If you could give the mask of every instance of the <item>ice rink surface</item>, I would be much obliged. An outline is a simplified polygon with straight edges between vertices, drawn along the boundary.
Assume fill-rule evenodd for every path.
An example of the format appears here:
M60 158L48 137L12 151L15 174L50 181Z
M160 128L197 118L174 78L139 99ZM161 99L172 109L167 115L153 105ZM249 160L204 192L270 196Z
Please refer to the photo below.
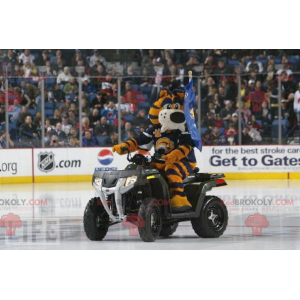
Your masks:
M195 234L189 222L180 223L178 229L172 237L158 239L153 243L144 243L134 231L130 233L129 228L120 224L110 227L107 235L102 242L92 242L86 238L83 228L82 218L87 201L95 195L91 183L61 183L5 185L0 186L1 193L0 200L0 219L11 213L16 220L17 226L13 231L6 227L4 222L0 223L0 250L37 249L61 249L65 250L80 249L106 250L121 249L240 249L300 249L300 181L228 181L228 186L213 189L209 194L216 195L222 199L227 206L229 214L229 223L224 235L216 239L202 239ZM265 216L268 224L257 231L252 227L247 227L245 223L249 216L256 213Z

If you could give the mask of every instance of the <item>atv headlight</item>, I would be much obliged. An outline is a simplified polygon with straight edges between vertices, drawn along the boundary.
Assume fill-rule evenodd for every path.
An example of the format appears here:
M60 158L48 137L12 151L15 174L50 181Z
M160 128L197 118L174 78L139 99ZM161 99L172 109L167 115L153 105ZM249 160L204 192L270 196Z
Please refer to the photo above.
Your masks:
M124 186L127 186L136 182L137 178L137 176L130 176L132 177L127 177L125 182Z
M103 180L99 177L95 177L94 180L95 185L100 186L100 185L102 181Z

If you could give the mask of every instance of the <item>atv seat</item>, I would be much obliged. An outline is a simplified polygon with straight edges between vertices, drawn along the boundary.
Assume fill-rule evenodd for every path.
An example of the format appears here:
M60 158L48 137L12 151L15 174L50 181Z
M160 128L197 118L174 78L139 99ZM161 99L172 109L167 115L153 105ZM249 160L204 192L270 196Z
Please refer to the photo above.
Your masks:
M183 181L183 184L187 184L191 182L195 181L195 176L190 176L186 177Z

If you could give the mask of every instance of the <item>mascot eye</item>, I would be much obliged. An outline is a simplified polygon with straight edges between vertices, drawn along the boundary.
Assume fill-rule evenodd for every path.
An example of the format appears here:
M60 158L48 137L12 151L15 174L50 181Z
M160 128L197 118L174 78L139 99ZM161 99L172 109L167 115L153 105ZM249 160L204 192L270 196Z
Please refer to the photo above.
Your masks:
M179 109L180 107L180 106L177 102L175 105L175 109Z
M164 108L167 109L171 109L171 104L168 104L164 105Z

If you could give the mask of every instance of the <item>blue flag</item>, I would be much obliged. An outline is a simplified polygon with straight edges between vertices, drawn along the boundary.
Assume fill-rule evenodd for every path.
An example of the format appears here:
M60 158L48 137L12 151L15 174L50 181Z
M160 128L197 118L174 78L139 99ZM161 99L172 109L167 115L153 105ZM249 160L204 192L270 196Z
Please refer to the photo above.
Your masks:
M195 94L193 90L193 79L191 79L189 83L186 85L185 89L184 110L185 117L189 131L191 135L191 137L194 142L196 147L201 151L202 151L202 143L200 135L199 135L195 120L194 112L195 100Z

